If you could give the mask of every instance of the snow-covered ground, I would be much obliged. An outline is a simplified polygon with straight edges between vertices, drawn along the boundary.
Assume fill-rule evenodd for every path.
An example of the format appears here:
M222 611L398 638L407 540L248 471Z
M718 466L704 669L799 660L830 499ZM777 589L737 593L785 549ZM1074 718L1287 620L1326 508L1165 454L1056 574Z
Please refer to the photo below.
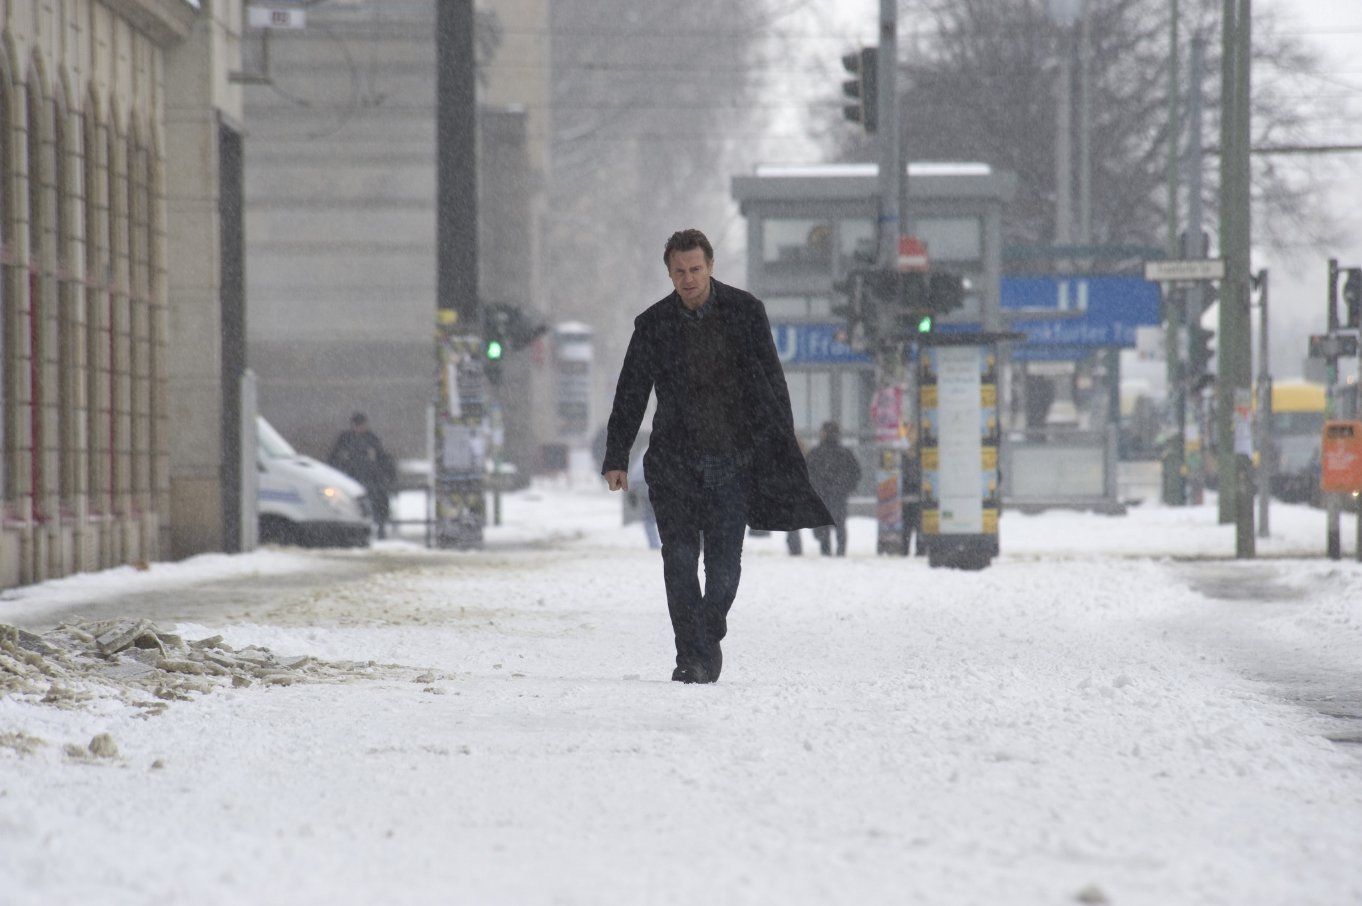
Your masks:
M400 539L368 552L261 552L83 576L3 593L0 623L134 617L139 596L161 600L240 580L236 617L167 626L189 641L221 634L226 644L365 667L290 685L223 685L151 708L152 693L86 682L89 700L15 693L0 699L0 904L523 904L966 904L1337 904L1362 902L1362 761L1336 721L1285 694L1281 677L1354 676L1362 665L1362 565L1324 560L1324 515L1311 509L1277 506L1258 561L1233 561L1233 527L1218 525L1213 508L1140 507L1122 518L1060 512L1003 517L1001 558L982 573L930 570L923 559L874 557L873 524L853 519L849 558L789 557L782 535L749 539L720 683L697 687L668 682L672 656L659 559L637 525L619 525L619 498L598 488L540 486L503 498L504 526L490 528L483 552L434 552ZM79 755L98 734L108 734L117 756Z

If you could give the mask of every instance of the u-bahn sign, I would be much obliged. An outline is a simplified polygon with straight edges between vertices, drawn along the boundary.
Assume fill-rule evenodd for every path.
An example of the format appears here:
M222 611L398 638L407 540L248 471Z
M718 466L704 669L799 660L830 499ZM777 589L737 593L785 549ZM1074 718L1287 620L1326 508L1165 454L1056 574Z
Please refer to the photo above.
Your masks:
M1159 286L1137 276L1107 275L1062 275L1050 277L1004 277L999 285L1004 319L1011 317L1011 329L1026 334L1026 340L1011 347L1016 355L1034 359L1071 357L1074 349L1090 351L1095 347L1134 347L1137 327L1161 324L1161 306Z

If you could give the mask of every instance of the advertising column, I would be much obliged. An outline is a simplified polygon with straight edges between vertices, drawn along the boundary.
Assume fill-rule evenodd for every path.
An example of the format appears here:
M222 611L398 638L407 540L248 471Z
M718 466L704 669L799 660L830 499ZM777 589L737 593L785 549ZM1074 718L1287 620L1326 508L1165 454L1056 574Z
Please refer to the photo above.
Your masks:
M439 311L437 315L437 357L439 372L436 391L433 476L435 545L441 548L478 548L482 546L485 518L485 492L484 467L489 429L486 419L488 409L480 337L461 334L451 311Z
M1000 501L999 442L996 353L991 343L982 345L972 340L955 345L926 345L920 358L919 388L922 471L922 534L927 546L930 565L970 569L985 568L998 552L998 518Z

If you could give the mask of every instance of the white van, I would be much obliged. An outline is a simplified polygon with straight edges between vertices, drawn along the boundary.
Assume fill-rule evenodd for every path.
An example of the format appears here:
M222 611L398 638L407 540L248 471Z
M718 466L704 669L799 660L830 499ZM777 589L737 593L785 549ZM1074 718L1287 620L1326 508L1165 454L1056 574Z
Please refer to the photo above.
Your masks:
M257 417L257 433L259 542L263 544L273 543L309 546L369 546L372 523L370 505L362 485L338 470L313 458L300 454L262 417Z

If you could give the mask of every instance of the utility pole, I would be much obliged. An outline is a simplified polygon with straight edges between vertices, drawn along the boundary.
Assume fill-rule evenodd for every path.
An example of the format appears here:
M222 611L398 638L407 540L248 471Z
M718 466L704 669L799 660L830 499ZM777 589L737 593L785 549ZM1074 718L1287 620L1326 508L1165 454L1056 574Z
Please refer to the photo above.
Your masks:
M434 531L429 535L439 547L480 547L486 509L482 446L474 440L495 397L488 399L481 335L485 326L478 296L476 108L473 0L439 0L435 3L436 83L436 379L432 388L431 489L434 506Z
M1339 494L1330 491L1325 495L1326 511L1326 553L1330 560L1339 560L1341 556L1341 503ZM1338 336L1339 323L1337 310L1339 265L1337 258L1329 258L1328 263L1327 292L1327 336L1334 338ZM1326 358L1326 374L1325 389L1326 393L1325 420L1333 420L1339 416L1337 399L1338 359L1336 351L1332 351Z
M474 16L472 0L439 0L436 5L436 37L437 205L436 220L437 276L437 309L452 311L466 332L475 332L479 314L477 294L477 224L476 112L474 46Z
M1204 77L1205 42L1198 36L1193 39L1191 47L1188 99L1189 138L1187 156L1188 235L1189 256L1204 257L1209 251L1204 235L1203 170L1204 166L1202 89ZM1204 474L1204 459L1209 431L1201 431L1202 407L1197 406L1191 415L1197 420L1199 452L1194 464L1188 464L1186 458L1188 407L1188 387L1185 374L1184 381L1178 392L1178 432L1186 476L1184 488L1189 501L1198 504L1202 501ZM1185 295L1186 305L1183 321L1183 331L1191 324L1198 327L1205 307L1205 284L1198 281L1191 284ZM1193 404L1201 399L1199 391L1192 400Z
M1182 505L1187 502L1186 489L1186 385L1181 338L1185 331L1186 314L1180 301L1184 296L1165 285L1163 292L1163 316L1165 331L1166 381L1171 398L1175 431L1169 449L1165 451L1163 471L1164 503L1168 505ZM1179 100L1180 87L1179 66L1180 45L1179 36L1179 0L1170 0L1169 107L1169 144L1166 254L1169 259L1178 259L1179 169L1180 165L1179 142L1181 131Z
M1253 282L1259 292L1259 346L1258 391L1257 448L1259 452L1258 479L1258 537L1269 538L1269 505L1275 452L1273 445L1271 426L1273 418L1272 403L1272 381L1269 364L1269 271L1263 268L1255 275Z
M882 272L896 271L900 236L905 233L902 217L906 192L906 167L903 157L897 95L897 0L881 0L879 14L879 38L877 62L877 93L879 209L877 265ZM875 351L875 398L881 398L881 392L893 398L893 387L898 386L902 364L902 344L897 342ZM877 446L877 486L884 488L890 480L895 488L895 512L902 512L902 497L910 490L901 486L901 461L904 451L882 443ZM904 527L900 527L898 538L886 530L882 519L878 531L877 552L888 552L902 542ZM915 417L916 407L910 405L910 413Z
M1245 558L1254 556L1252 467L1251 398L1250 261L1250 227L1249 182L1251 58L1251 0L1224 0L1223 35L1224 77L1222 81L1221 242L1226 265L1220 301L1217 400L1219 514L1221 523L1236 523L1236 557Z
M879 45L877 60L877 107L879 154L878 174L880 199L878 264L883 269L894 269L897 260L899 235L904 234L901 203L906 193L906 166L903 159L896 84L897 68L897 0L880 0Z

